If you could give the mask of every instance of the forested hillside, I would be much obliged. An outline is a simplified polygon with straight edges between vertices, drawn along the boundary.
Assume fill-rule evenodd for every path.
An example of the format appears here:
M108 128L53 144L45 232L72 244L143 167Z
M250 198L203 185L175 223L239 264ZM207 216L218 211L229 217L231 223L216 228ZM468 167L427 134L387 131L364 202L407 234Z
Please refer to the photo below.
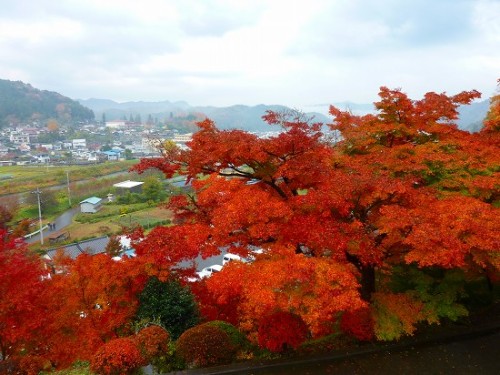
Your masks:
M37 89L28 84L18 81L0 80L0 127L13 123L13 124L33 121L37 120L42 121L51 118L57 119L60 123L72 123L82 121L92 120L95 117L93 111L83 106L79 103L58 93Z

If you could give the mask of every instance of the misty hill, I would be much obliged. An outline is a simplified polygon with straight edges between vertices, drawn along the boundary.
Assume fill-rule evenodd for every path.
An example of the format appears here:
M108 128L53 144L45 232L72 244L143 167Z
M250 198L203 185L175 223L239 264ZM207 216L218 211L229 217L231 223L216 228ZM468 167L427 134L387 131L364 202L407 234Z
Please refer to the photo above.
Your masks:
M37 89L28 84L18 81L0 80L0 127L13 123L26 123L37 120L42 121L49 119L55 119L61 123L72 123L93 120L94 114L91 109L86 108L76 101L55 92Z
M107 120L115 120L132 117L139 115L144 120L150 116L161 121L177 116L185 116L191 113L202 114L215 121L219 128L224 129L238 128L253 131L266 131L271 128L260 118L268 110L278 111L290 108L279 105L258 105L254 106L236 105L225 107L201 106L191 106L184 101L169 102L171 101L149 102L140 101L120 103L105 99L78 100L83 105L94 110L97 119L101 119L104 112ZM458 122L459 128L473 132L480 130L489 107L489 100L473 103L468 106L459 107L460 118ZM375 111L373 104L364 104L349 102L340 102L332 104L342 110L348 110L357 115L363 115ZM314 117L315 121L327 123L331 121L331 117L327 116L329 104L319 104L307 107L307 114Z
M457 124L460 129L469 131L470 132L477 132L482 128L483 124L482 124L487 114L490 104L489 100L483 100L485 101L475 102L469 105L459 106L458 110L459 112L459 117ZM364 104L349 102L339 102L337 103L332 103L334 106L343 111L349 111L355 115L363 115L371 113L375 113L375 108L373 104ZM315 110L321 113L328 113L329 108L329 104L318 104L307 107L313 110Z
M78 100L81 104L92 109L95 113L97 119L101 119L104 112L106 120L116 120L125 118L134 117L138 115L144 120L150 116L164 122L170 118L175 117L185 116L191 113L198 114L202 114L216 122L217 126L222 129L231 129L235 128L251 131L267 131L271 129L268 124L263 121L261 117L266 113L266 110L282 110L290 108L279 105L265 105L263 104L254 106L236 105L225 107L201 106L191 106L187 103L183 101L169 102L171 101L151 102L130 102L120 103L105 99L90 99L86 100ZM314 121L327 122L328 118L320 113L312 112L307 114L314 117Z
M472 132L476 132L482 129L483 125L483 121L485 118L489 109L490 103L489 99L484 101L472 103L471 105L459 107L459 116L458 125L460 129L465 130Z

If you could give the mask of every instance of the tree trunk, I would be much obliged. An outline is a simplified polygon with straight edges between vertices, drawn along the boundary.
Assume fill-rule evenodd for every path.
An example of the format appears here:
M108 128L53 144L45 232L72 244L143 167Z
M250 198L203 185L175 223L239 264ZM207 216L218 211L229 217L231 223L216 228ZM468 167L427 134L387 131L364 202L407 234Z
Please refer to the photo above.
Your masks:
M360 291L361 297L364 301L371 302L371 296L375 291L375 267L370 265L361 266L361 286Z
M371 265L363 265L359 259L354 255L347 253L346 256L348 261L355 265L361 274L361 279L360 281L361 287L359 288L362 299L367 302L371 302L371 296L375 291L375 266Z

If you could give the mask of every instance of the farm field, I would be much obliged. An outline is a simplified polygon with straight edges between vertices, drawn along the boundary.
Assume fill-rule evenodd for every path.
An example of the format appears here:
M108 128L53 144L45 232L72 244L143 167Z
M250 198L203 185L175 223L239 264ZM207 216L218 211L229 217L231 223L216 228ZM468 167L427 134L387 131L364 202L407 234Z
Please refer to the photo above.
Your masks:
M139 161L135 160L128 160L130 161L109 162L101 164L88 165L54 166L49 165L10 166L4 166L0 167L0 195L11 194L32 190L38 187L41 188L63 184L67 183L67 173L71 182L78 181L95 177L99 177L127 170Z
M102 218L103 219L92 223L79 223L74 221L71 225L65 228L65 230L70 232L72 240L77 240L86 238L120 232L123 227L128 227L136 225L141 225L145 230L156 225L160 222L172 219L172 212L163 208L155 207L125 214Z

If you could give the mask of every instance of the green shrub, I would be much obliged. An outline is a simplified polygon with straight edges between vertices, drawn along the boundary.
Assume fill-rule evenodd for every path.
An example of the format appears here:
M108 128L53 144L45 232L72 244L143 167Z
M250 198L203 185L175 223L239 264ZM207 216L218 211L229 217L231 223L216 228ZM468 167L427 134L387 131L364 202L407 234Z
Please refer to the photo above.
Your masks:
M202 367L206 366L227 364L232 362L236 354L236 349L227 333L218 327L206 323L189 329L182 334L177 342L177 351L179 355L189 367Z
M76 361L70 368L64 369L57 371L46 372L44 371L41 372L40 375L97 375L90 370L90 365L88 362L80 361Z
M146 197L141 194L128 192L127 194L121 195L118 196L116 202L119 204L130 204L143 203L147 201L147 197Z
M252 345L245 335L240 331L233 325L224 321L217 320L211 321L206 323L207 325L216 327L220 329L226 333L229 337L231 341L236 350L245 350L250 349Z
M165 282L161 282L158 278L152 277L147 282L145 287L139 296L139 306L136 317L140 320L158 321L162 326L166 328L172 338L177 339L185 330L194 326L199 322L199 315L198 308L193 295L188 287L182 286L179 282L174 280Z
M167 346L167 350L163 353L152 360L151 364L156 372L154 373L161 374L183 370L186 368L185 363L182 358L178 355L175 343L170 341Z

